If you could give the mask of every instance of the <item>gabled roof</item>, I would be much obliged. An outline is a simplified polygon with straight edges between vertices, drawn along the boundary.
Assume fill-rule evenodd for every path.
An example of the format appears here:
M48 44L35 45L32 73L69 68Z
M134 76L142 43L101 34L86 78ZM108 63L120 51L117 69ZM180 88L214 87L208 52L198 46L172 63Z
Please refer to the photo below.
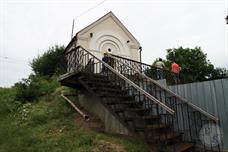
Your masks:
M129 37L136 43L139 45L139 42L137 40L129 31L121 22L113 13L111 10L110 12L106 14L97 20L86 27L79 31L79 32L75 35L80 34L80 35L86 32L92 28L99 24L110 17L112 18L117 25L119 25L119 26L127 35Z
M139 45L140 45L136 38L132 35L129 31L121 22L113 13L111 10L110 12L106 14L86 27L77 32L76 34L68 45L65 50L67 50L69 46L70 47L73 43L75 40L76 42L78 38L77 37L77 36L82 34L86 32L102 22L110 17L112 18L117 25L119 25L120 28L125 32L127 36L131 38L133 41Z

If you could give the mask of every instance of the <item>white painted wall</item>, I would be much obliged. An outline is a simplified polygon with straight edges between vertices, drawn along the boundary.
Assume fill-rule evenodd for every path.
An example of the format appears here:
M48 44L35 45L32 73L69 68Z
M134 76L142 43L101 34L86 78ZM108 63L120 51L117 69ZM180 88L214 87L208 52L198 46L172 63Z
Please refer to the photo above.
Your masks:
M102 58L104 53L108 52L116 55L128 58L139 61L140 60L139 49L139 43L131 36L130 36L128 31L122 27L120 25L112 15L107 16L103 21L102 19L95 22L78 33L77 39L77 46L80 45L92 53L96 56L101 59ZM112 51L107 51L110 49ZM89 34L92 33L92 36Z

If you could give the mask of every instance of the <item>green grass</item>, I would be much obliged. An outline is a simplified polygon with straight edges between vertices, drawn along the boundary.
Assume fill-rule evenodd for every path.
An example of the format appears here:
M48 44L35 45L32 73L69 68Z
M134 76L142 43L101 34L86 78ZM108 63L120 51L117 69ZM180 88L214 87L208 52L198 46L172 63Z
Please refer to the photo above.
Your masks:
M47 96L40 97L38 101L31 103L27 103L23 104L15 100L15 89L6 89L0 88L0 121L1 119L0 128L0 152L116 152L122 152L126 151L133 152L144 152L149 151L147 146L133 139L127 138L123 138L89 130L82 128L73 121L74 112L59 96L57 92Z

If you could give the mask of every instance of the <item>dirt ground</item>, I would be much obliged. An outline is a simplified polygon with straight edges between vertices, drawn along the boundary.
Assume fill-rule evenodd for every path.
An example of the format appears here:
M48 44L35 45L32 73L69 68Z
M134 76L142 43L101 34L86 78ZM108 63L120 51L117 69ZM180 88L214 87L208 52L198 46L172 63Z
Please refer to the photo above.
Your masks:
M90 131L94 131L98 132L105 133L104 125L102 121L98 118L94 116L90 113L84 110L82 111L87 114L89 116L89 120L87 121L84 120L82 116L77 113L75 113L74 120L76 125L83 128L84 129ZM99 149L94 149L94 151L92 152L97 152L101 150L103 151L101 152L127 152L122 145L114 143L110 141L102 140L95 140L94 139L93 144L98 145Z

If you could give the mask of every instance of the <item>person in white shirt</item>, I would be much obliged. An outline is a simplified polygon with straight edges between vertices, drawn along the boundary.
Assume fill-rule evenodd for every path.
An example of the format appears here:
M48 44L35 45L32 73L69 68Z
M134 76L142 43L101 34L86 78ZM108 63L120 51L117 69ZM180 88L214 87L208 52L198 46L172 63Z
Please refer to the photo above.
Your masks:
M157 76L157 79L163 79L163 70L165 69L165 65L160 57L159 59L155 64Z

